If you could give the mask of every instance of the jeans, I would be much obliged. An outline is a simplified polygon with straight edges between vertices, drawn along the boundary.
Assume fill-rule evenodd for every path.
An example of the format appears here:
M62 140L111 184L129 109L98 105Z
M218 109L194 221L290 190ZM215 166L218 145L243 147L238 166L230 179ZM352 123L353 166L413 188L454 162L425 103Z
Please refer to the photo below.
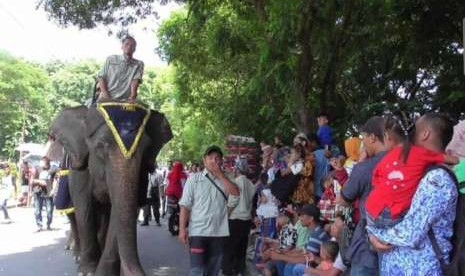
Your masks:
M298 264L294 265L294 267L292 271L292 276L300 276L304 275L306 267L306 265L302 264Z
M244 220L234 219L229 221L229 228L230 236L226 240L224 253L223 260L222 271L224 275L235 275L239 273L243 274L245 270L246 262L246 257L248 242L248 237L250 230L251 224L251 220Z
M385 208L382 212L378 217L379 218L373 218L367 211L367 225L370 226L374 226L378 228L390 228L397 224L399 222L400 222L401 218L395 219L393 218L389 209L390 208Z
M189 238L190 246L190 269L189 276L215 276L219 275L221 267L225 241L227 237L205 237L195 236Z
M38 196L38 194L34 195L34 203L35 213L36 225L40 228L42 228L42 209L44 205L45 205L47 216L47 228L49 228L52 222L54 206L52 197L46 197Z
M364 266L363 264L352 264L351 266L350 275L353 276L374 276L379 275L378 273L378 269L376 266L376 268Z
M9 219L9 216L7 206L7 201L9 200L5 199L4 199L0 206L2 208L4 215L4 219L7 220Z

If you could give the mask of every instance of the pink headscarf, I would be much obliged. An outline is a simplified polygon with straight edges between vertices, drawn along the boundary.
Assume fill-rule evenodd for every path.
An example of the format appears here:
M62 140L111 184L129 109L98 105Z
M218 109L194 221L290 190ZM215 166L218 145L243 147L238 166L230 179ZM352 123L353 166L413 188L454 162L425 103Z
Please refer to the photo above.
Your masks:
M446 152L450 154L459 158L465 158L465 120L464 120L455 125L454 127L454 131L453 136L451 140L446 149Z

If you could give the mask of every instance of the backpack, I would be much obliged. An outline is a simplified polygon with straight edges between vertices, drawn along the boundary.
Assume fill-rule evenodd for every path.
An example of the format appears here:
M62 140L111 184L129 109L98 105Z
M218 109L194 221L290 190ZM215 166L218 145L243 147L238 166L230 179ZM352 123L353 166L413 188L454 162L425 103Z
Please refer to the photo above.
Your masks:
M465 188L465 183L464 179L458 180L454 172L443 166L434 166L428 170L440 168L446 171L454 181L458 190L456 217L454 223L454 232L451 241L453 248L451 255L449 264L445 264L443 259L441 257L441 252L432 229L429 230L428 235L431 241L433 249L440 262L442 271L445 276L458 276L465 275L465 192L461 189Z

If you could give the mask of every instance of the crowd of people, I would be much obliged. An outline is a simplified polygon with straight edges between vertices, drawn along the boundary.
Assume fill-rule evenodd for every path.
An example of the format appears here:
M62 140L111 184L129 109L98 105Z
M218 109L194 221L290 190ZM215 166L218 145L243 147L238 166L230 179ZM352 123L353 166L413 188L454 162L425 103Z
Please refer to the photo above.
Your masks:
M143 215L141 226L147 226L151 217L161 227L160 219L168 215L170 232L190 249L190 275L243 275L251 264L253 273L264 275L442 275L442 264L450 261L453 247L452 241L458 194L457 184L465 179L465 120L456 125L442 113L427 113L411 124L394 115L372 117L359 128L359 135L345 139L343 150L337 146L326 114L318 116L319 131L313 135L297 134L289 147L277 136L272 145L265 142L260 143L260 164L253 174L246 155L238 155L231 170L223 167L223 151L217 146L209 146L204 154L202 164L192 164L187 170L180 161L170 162L167 169L160 169L155 162L148 176L147 205L142 207ZM58 175L56 169L45 156L36 169L25 162L21 164L18 176L21 188L16 190L16 181L9 164L3 167L0 195L0 203L5 221L9 221L8 202L16 191L19 204L33 203L37 231L51 230ZM247 261L249 248L253 248L253 258ZM42 213L45 207L47 220L43 222Z
M361 135L345 140L343 151L336 145L333 130L329 125L328 115L323 114L318 117L319 130L313 135L297 134L291 146L287 146L277 137L272 145L261 142L261 165L257 175L251 175L246 156L237 156L233 170L222 169L223 151L217 146L208 147L203 157L204 169L183 178L180 204L179 240L190 248L191 275L237 275L245 275L248 239L254 237L253 273L268 275L442 275L441 264L450 260L453 245L451 241L458 195L456 175L463 183L465 146L465 121L454 127L454 123L444 114L429 112L410 124L396 115L371 117L359 130Z

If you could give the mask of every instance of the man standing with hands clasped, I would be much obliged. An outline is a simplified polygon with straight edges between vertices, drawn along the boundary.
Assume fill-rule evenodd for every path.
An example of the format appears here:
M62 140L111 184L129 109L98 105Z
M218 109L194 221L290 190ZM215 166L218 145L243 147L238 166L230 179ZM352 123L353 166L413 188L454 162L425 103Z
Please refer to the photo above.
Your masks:
M182 197L179 203L181 208L180 219L180 227L179 238L182 243L189 245L190 251L190 260L191 266L189 275L208 275L214 276L218 275L221 267L225 240L229 236L228 219L228 196L236 199L236 206L239 198L239 189L225 174L221 169L223 154L220 148L216 146L209 146L205 152L203 159L205 169L201 172L196 173L190 176L187 180L184 188Z

